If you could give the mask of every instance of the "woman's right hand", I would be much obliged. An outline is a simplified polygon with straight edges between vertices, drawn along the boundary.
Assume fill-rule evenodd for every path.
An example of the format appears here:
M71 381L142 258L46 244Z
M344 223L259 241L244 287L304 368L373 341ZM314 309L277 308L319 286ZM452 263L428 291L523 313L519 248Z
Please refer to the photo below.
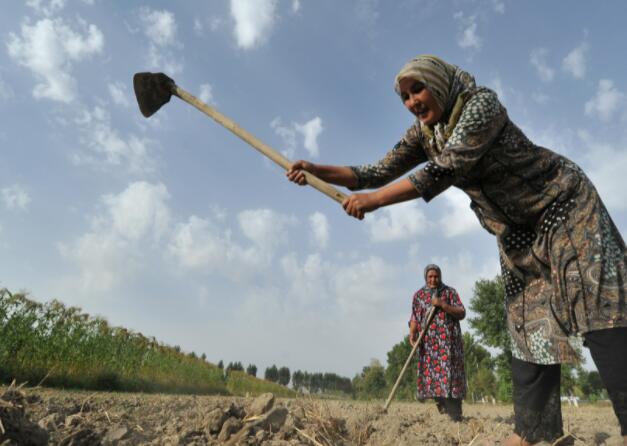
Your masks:
M316 165L310 162L303 160L298 160L292 164L290 168L286 173L287 178L291 181L303 186L307 184L307 180L304 171L306 171L315 175Z

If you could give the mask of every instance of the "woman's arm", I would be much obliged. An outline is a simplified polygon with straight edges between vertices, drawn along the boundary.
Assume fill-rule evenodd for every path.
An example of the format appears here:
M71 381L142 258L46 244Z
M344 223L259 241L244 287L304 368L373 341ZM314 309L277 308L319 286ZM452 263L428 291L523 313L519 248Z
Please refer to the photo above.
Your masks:
M397 182L379 189L370 193L360 193L349 196L342 204L343 207L348 214L360 220L364 218L365 213L373 211L381 207L417 198L420 196L418 192L411 181L407 179L403 179Z
M449 314L453 317L458 320L463 320L466 314L465 312L465 308L462 303L457 292L453 290L453 294L451 297L452 303L448 303L442 298L432 298L432 305L441 308L442 311Z
M306 171L327 182L333 184L347 187L349 188L357 186L358 180L355 174L351 168L346 166L324 165L319 165L304 160L300 160L293 163L291 167L286 174L289 180L300 185L306 185L307 182L303 171Z

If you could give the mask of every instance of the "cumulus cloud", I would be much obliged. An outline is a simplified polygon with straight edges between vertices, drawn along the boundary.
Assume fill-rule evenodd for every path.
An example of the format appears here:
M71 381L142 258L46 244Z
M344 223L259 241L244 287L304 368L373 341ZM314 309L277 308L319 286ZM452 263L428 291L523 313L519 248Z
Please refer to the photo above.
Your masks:
M469 206L470 200L461 190L455 188L451 188L443 194L446 201L446 205L447 211L444 216L440 221L440 225L443 229L446 237L453 237L470 233L476 231L482 230L476 216Z
M589 45L585 42L572 50L562 61L562 69L577 79L582 79L585 77L586 69L586 58L589 47Z
M267 41L276 20L276 12L277 0L230 0L230 12L235 22L234 33L238 47L247 50L262 45Z
M319 212L316 212L309 216L309 220L311 231L311 240L313 245L318 249L324 250L327 246L329 240L330 234L330 226L327 217L323 214Z
M178 29L175 16L172 12L165 10L154 10L147 7L140 8L139 17L140 21L143 27L143 31L149 41L149 46L147 54L147 62L150 67L174 75L183 71L183 65L175 54L170 48L181 48L182 46L177 37Z
M1 196L4 203L7 209L14 210L25 210L28 206L31 201L30 197L26 190L21 185L17 184L12 185L1 189Z
M32 25L26 22L21 25L21 35L10 33L7 45L9 56L19 64L29 69L39 81L33 89L33 96L38 99L45 98L62 102L68 103L75 99L77 92L76 81L72 75L72 69L74 64L101 52L104 45L104 37L101 31L94 25L81 22L83 29L83 34L72 29L60 18L53 19L45 18Z
M287 242L288 226L295 223L295 218L293 217L278 213L269 209L255 209L242 211L238 215L238 221L243 234L257 245L264 248L266 251L271 252L279 246Z
M426 232L429 226L429 222L422 210L418 208L418 204L417 200L413 200L407 202L384 208L372 214L367 214L366 221L370 239L375 242L383 242L409 239Z
M482 45L482 40L477 33L477 26L476 17L474 15L467 17L461 12L456 12L454 17L458 24L458 35L457 42L460 47L464 49L479 50Z
M218 222L210 219L191 216L187 221L177 225L168 244L167 251L176 261L179 267L184 271L218 275L226 278L236 283L245 283L257 274L266 270L272 261L272 253L260 246L245 246L236 242L233 238L230 230L222 228Z
M283 152L288 159L293 159L296 153L298 136L302 136L302 142L303 146L307 152L309 157L316 158L319 156L319 146L317 140L324 129L321 118L316 116L312 119L304 123L299 123L293 122L288 125L284 125L281 118L277 117L269 124L273 128L276 134L282 138L285 148Z
M303 143L304 147L312 158L317 158L319 154L319 149L317 139L323 130L321 118L316 117L302 125L296 123L296 130L302 134L304 141Z
M346 312L365 311L375 309L388 301L389 296L398 295L396 284L398 280L399 272L397 268L388 264L382 258L371 256L365 260L343 267L338 265L337 272L332 279L334 296L341 309Z
M141 181L130 184L125 191L117 195L105 195L103 201L107 207L112 230L129 240L138 240L147 236L147 234L152 233L153 238L158 241L167 230L170 223L170 212L167 202L170 196L164 184L153 184Z
M121 106L128 107L130 104L129 98L129 94L126 85L123 83L118 81L118 82L109 83L108 88L110 95L114 103Z
M595 117L603 121L610 121L618 110L625 104L625 94L616 88L612 80L606 79L601 79L599 83L597 92L595 96L585 103L585 114L588 116Z
M144 26L144 32L151 42L158 46L169 46L174 45L177 41L177 26L174 14L172 12L164 10L152 10L148 8L142 8L140 15L140 19Z
M109 291L136 272L142 265L142 256L141 241L158 240L167 229L170 213L167 203L169 196L167 189L162 183L154 184L143 182L134 182L118 195L105 195L101 201L103 207L102 211L93 217L90 230L72 242L58 245L61 254L77 266L79 273L75 281L77 286L86 293Z
M325 263L319 253L311 254L307 255L303 262L299 263L298 256L294 253L289 253L280 258L280 267L286 278L286 283L289 295L298 302L302 304L311 303L318 303L332 297L330 278L332 274L333 269L332 265Z
M132 134L125 139L112 127L109 114L102 108L97 106L91 111L85 110L79 118L74 121L81 133L80 141L87 150L74 153L72 160L76 165L89 165L96 168L122 168L131 173L138 174L150 173L156 170L156 161L149 151L150 141Z
M533 49L530 55L530 61L531 65L535 68L538 75L541 80L547 82L551 81L553 78L555 73L553 69L547 64L546 60L548 56L548 50L545 48L537 48Z

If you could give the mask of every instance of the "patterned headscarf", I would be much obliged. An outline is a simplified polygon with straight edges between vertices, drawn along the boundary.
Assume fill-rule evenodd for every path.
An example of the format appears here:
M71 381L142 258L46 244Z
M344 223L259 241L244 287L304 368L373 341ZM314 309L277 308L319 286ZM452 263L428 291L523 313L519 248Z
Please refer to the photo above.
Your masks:
M475 87L475 81L473 76L454 65L450 64L435 56L429 55L422 55L416 57L404 65L396 76L394 86L396 93L400 95L400 91L399 80L403 78L415 79L423 83L432 94L443 112L443 117L447 117L452 110L456 102L458 95L465 91Z

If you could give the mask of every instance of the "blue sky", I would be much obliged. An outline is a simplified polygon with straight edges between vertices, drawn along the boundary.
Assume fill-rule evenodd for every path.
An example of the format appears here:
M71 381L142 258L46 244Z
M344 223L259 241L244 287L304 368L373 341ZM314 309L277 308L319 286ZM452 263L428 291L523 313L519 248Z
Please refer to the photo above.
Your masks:
M417 0L282 0L180 1L27 0L3 2L0 30L0 286L29 292L36 301L58 300L188 351L206 354L210 361L253 363L262 371L271 364L309 371L328 371L351 377L374 359L385 362L386 352L406 334L412 294L423 284L422 269L428 262L441 264L444 281L458 290L464 303L470 302L474 281L498 274L495 240L480 228L463 193L451 189L427 205L421 200L383 209L360 222L347 217L334 201L310 188L299 188L285 180L282 170L195 109L176 98L148 120L139 114L132 91L132 74L139 71L165 71L179 86L209 103L289 158L344 165L375 162L393 145L413 120L391 88L396 71L412 56L433 53L475 74L477 83L496 90L513 120L536 142L568 156L583 167L595 183L623 235L627 226L627 111L627 67L624 61L627 5L620 1L576 3L492 0L445 1Z

